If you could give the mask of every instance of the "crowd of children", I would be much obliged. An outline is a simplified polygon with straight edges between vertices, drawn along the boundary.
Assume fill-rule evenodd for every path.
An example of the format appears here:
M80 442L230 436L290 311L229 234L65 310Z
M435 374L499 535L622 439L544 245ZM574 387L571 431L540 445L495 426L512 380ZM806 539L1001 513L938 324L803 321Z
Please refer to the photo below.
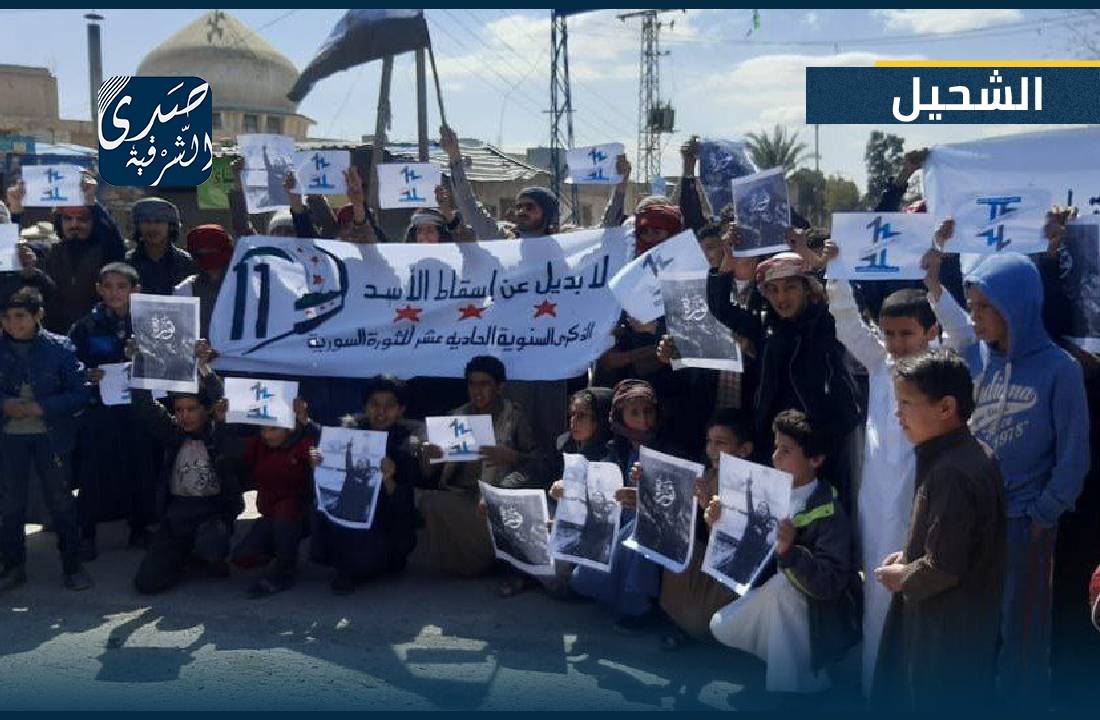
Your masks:
M947 293L939 275L953 233L949 221L930 240L924 287L902 287L869 305L858 286L821 277L838 248L805 228L789 231L790 250L764 259L734 256L743 231L729 216L710 213L693 172L698 149L689 142L677 199L646 197L631 217L640 253L687 227L695 231L708 262L707 306L743 347L744 372L670 369L678 349L660 321L644 324L624 315L614 344L585 378L537 383L509 383L503 362L487 355L468 362L462 380L386 377L302 379L294 429L266 428L251 434L225 422L227 407L208 343L198 342L199 390L160 398L134 388L130 405L104 405L96 389L106 364L125 362L138 352L130 324L130 296L137 292L198 296L204 337L236 237L253 231L238 188L233 193L235 228L201 224L184 235L177 207L156 197L134 203L129 253L113 219L95 199L95 180L84 178L85 205L56 210L57 244L20 250L22 269L5 277L0 360L4 423L0 435L0 592L11 592L27 581L24 532L31 482L39 486L60 551L65 588L83 591L94 584L85 567L97 558L96 524L114 519L129 522L129 545L144 551L133 585L138 593L163 593L194 572L221 578L253 568L247 593L258 598L293 588L303 541L312 561L334 568L330 587L338 594L404 569L419 539L438 572L466 578L500 572L502 598L539 585L558 598L587 598L605 606L623 633L656 627L666 649L710 639L755 655L766 663L766 688L778 692L817 692L834 683L838 664L859 655L859 684L871 703L907 709L984 705L996 695L1042 706L1049 701L1052 634L1052 578L1060 518L1073 510L1090 469L1090 424L1083 367L1095 373L1096 358L1061 347L1048 331L1052 273L1067 214L1056 208L1047 226L1051 252L1035 259L1005 251L988 257ZM560 565L550 580L503 569L495 557L478 485L546 490L552 503L562 497L562 453L615 463L623 472L622 519L609 571ZM774 554L747 593L739 595L701 570L710 527L721 517L717 475L722 453L772 466L793 477L790 514L778 523ZM690 565L676 574L621 544L634 530L642 447L706 464L695 486L700 516ZM311 484L321 424L387 432L381 491L369 530L336 524L317 508ZM458 143L446 132L452 187L437 190L440 209L414 214L405 242L455 242L562 232L556 196L541 187L519 193L512 224L498 224L482 212L466 181ZM338 211L292 194L290 213L270 218L267 233L383 242L354 169L347 173L352 203ZM425 416L490 414L497 444L480 448L480 463L436 463L443 451L425 442ZM235 534L245 490L256 490L259 518ZM624 223L622 184L613 190L603 225ZM22 186L6 194L15 223L22 215Z

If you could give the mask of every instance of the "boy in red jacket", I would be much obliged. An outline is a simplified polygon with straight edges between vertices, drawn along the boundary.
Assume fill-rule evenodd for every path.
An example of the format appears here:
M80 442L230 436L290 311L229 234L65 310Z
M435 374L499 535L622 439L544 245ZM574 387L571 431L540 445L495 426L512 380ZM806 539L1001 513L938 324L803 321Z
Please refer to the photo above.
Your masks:
M308 450L317 443L320 432L319 427L308 419L308 405L300 398L293 402L298 426L294 430L276 427L262 427L259 434L246 439L243 463L252 480L250 485L257 489L257 508L261 516L232 551L232 562L239 568L253 568L273 562L269 571L257 579L248 590L251 597L262 597L287 590L294 585L298 549L310 504L310 486L312 471Z

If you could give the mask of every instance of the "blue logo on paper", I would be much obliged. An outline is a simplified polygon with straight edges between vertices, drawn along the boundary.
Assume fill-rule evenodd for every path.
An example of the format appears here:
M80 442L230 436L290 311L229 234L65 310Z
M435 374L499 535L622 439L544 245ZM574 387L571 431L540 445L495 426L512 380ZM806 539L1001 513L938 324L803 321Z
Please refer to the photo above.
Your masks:
M199 77L162 77L116 76L104 83L99 92L99 171L102 178L111 185L138 187L194 187L209 179L212 166L212 101L209 85Z

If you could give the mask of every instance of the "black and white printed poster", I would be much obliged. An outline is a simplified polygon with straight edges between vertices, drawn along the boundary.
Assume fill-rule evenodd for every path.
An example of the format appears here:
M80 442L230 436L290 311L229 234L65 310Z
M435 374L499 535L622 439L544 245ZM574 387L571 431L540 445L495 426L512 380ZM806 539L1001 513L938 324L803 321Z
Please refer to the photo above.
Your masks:
M480 482L481 495L487 506L488 520L495 556L511 564L521 571L536 575L549 575L554 573L550 550L548 526L549 519L545 493L541 490L525 489L502 489Z
M721 323L709 312L706 299L706 287L707 277L705 273L662 273L660 278L667 330L674 340L679 357L672 360L672 370L689 367L739 372L743 369L740 347L730 329Z
M788 249L786 233L790 225L790 207L784 168L775 168L731 180L736 222L742 229L743 237L732 253L737 256L752 256L770 254Z
M747 591L772 555L779 521L789 516L792 479L788 473L740 459L723 453L720 462L719 495L722 507L719 519L712 529L703 565L703 571L742 595Z
M318 507L325 516L336 524L353 529L369 529L372 524L382 483L381 462L385 454L388 433L336 427L323 427L319 443L322 459L322 464L314 469L314 478Z
M199 329L199 298L140 294L133 294L131 298L131 318L134 338L139 350L132 361L130 387L179 392L197 392L199 386L195 350Z
M614 498L615 492L624 485L620 468L614 463L590 462L581 454L564 454L563 486L564 494L556 508L550 543L552 556L556 559L593 568L605 572L610 571L615 539L619 533L621 506Z
M718 216L725 207L732 202L731 181L736 178L753 174L756 170L750 158L744 142L719 139L705 139L700 142L699 151L700 179L713 213Z
M1059 254L1060 272L1064 290L1072 308L1069 339L1084 350L1094 353L1100 353L1100 216L1087 215L1068 223Z
M690 562L694 537L697 511L697 501L694 490L696 480L703 475L704 469L702 465L664 454L643 446L640 451L641 475L637 485L638 496L636 522L633 535L624 542L626 546L641 553L648 559L676 573L682 572Z

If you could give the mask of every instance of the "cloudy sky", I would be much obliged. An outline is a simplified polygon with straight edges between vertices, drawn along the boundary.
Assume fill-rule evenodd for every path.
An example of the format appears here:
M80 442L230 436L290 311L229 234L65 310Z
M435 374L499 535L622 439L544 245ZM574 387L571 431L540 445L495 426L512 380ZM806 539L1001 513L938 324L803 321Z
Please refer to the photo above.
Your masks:
M661 97L675 105L677 132L664 138L663 171L678 174L678 145L690 134L732 138L779 123L799 132L812 148L813 129L804 125L804 68L809 65L868 65L881 58L976 59L1005 58L1054 59L1088 56L1080 38L1100 31L1100 14L1092 10L767 10L761 10L761 27L750 35L752 10L695 10L666 13L661 20L673 24L662 32L662 46L671 53L661 61ZM515 150L549 143L549 10L426 10L440 71L448 119L461 136L480 138ZM639 37L638 20L617 20L618 11L604 10L571 17L569 34L577 145L622 140L631 150L636 146ZM50 67L59 80L62 117L88 119L87 59L81 10L0 10L0 62ZM299 110L316 121L314 136L355 139L373 131L379 62L342 73L318 84ZM144 55L204 10L116 10L104 10L104 76L132 74ZM252 10L231 11L301 68L307 64L344 10ZM821 168L864 184L862 149L872 126L821 126L820 135ZM907 148L956 141L1022 129L1002 126L944 125L882 128L905 136ZM411 55L397 60L393 94L394 138L415 139L415 96Z

